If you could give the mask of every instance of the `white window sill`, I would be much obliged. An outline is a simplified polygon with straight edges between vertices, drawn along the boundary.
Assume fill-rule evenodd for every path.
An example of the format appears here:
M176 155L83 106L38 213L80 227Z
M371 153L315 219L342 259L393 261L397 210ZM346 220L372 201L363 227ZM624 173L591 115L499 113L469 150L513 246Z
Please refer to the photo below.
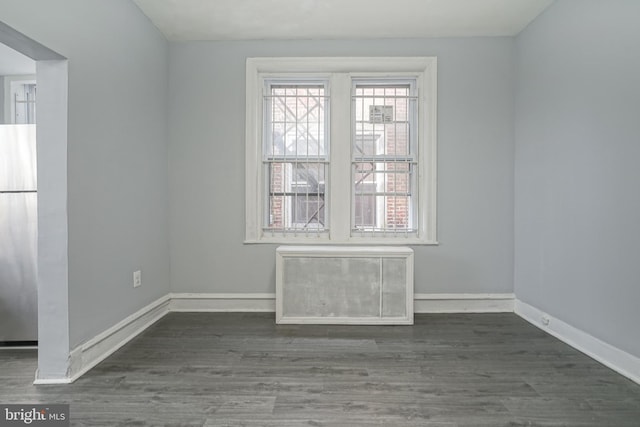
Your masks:
M274 244L297 245L333 245L338 246L361 245L366 246L373 245L381 246L389 245L387 246L409 245L416 246L420 245L429 246L435 246L439 245L439 241L429 241L413 237L401 238L360 238L354 237L347 241L339 241L331 240L325 237L317 237L270 237L257 240L244 240L244 244L248 245L261 244Z

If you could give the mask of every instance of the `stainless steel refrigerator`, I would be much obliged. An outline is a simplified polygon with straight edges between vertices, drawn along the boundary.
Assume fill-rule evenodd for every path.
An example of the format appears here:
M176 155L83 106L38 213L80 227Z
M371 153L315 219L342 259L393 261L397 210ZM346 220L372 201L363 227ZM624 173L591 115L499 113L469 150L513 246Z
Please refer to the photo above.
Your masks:
M7 345L37 340L37 189L36 166L36 134L35 125L0 125L0 344Z

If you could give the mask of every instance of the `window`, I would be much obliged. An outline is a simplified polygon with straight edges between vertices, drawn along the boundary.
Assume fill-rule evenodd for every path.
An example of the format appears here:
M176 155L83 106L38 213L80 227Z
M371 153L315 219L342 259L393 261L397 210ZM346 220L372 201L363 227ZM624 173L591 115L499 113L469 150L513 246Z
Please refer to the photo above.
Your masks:
M4 90L5 106L4 117L0 117L0 121L9 124L36 124L36 85L35 76L6 76L5 81L4 88L0 88L0 90Z
M293 232L320 233L328 230L325 214L326 192L325 178L328 174L329 156L327 139L328 114L326 92L327 81L265 80L264 111L264 127L262 140L263 168L268 189L264 203L265 217L263 227L264 232L285 234Z
M246 169L246 243L326 243L435 244L436 160L436 58L251 58L247 60Z
M352 235L408 236L417 233L415 212L418 208L415 195L416 184L414 179L418 168L416 126L416 79L407 78L399 80L377 79L353 79L352 102L353 107L352 138Z

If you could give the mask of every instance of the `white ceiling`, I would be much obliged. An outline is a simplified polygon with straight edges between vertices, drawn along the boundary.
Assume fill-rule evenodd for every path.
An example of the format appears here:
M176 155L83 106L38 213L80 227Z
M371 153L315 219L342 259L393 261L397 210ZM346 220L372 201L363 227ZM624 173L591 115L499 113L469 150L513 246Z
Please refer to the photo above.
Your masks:
M309 0L133 0L170 41L207 40L313 39L354 39L489 36L512 36L518 33L554 1L552 0Z
M0 76L36 74L36 63L31 59L1 43L0 44Z

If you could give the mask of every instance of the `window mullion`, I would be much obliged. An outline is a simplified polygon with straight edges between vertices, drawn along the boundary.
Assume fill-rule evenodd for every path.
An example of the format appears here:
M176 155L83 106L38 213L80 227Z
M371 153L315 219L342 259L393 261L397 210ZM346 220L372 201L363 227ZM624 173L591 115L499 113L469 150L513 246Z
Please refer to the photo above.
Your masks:
M330 138L331 144L331 151L330 174L332 186L330 193L331 201L330 221L331 227L330 232L331 240L340 241L348 241L350 234L350 227L351 185L347 185L351 180L351 80L349 75L344 73L332 74L331 81L331 104L330 108L331 120Z

